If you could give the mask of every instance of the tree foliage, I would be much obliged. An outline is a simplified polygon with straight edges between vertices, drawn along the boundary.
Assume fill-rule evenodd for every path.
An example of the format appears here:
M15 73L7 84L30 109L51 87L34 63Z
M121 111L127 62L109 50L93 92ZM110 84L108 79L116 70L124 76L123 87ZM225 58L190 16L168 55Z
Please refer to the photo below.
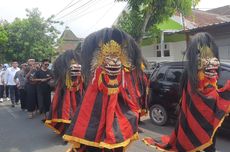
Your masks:
M8 37L7 32L4 28L3 25L0 24L0 46L1 46L5 45L8 40Z
M31 10L26 9L26 16L28 16L24 19L21 19L17 18L11 23L5 24L4 27L7 32L8 37L8 41L7 45L4 49L4 58L7 62L13 59L16 59L21 62L25 62L28 58L34 58L38 60L41 60L45 58L51 58L55 52L54 51L55 46L57 37L59 33L56 28L55 30L54 24L60 24L59 22L53 21L53 16L49 17L51 18L46 19L41 16L41 12L36 8Z
M157 24L167 19L172 16L175 12L179 12L183 14L184 15L188 15L191 11L192 5L194 4L192 0L115 0L118 1L126 1L128 4L128 10L125 15L122 15L118 22L118 27L123 29L130 34L135 37L138 42L142 42L141 41L144 35L145 34L149 32L149 30L155 29L156 24ZM199 1L200 0L195 0L196 5ZM135 16L134 18L133 14L134 12ZM137 33L134 32L136 31Z
M138 11L134 10L132 10L129 12L124 11L123 10L122 15L118 20L118 22L117 27L123 30L131 35L132 35L132 37L136 40L138 40L140 34L141 24L143 22L143 18L142 14Z
M8 34L4 27L2 21L0 24L0 62L3 61L4 57L3 58L4 50L4 49L8 41Z

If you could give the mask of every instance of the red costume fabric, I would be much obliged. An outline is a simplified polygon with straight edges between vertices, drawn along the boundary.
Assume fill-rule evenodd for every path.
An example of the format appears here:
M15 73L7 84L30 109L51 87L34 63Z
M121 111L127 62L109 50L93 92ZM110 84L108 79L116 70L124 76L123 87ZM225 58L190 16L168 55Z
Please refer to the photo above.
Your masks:
M77 106L79 106L81 102L82 98L83 90L83 85L81 80L79 84L78 85L76 81L74 85L71 89L65 88L61 88L60 85L61 87L60 83L58 84L56 90L55 88L55 93L51 104L51 108L49 113L48 118L45 123L46 126L52 129L58 134L63 134L68 127L71 121L71 119L76 111Z
M224 119L228 115L230 108L230 81L228 81L226 85L222 88L218 90L212 86L206 86L206 88L203 92L195 93L192 89L189 82L187 86L183 91L181 107L181 111L179 117L179 121L176 128L173 132L170 137L166 137L165 135L162 139L158 141L154 139L150 138L145 138L144 141L145 143L158 149L162 151L170 151L183 152L187 151L194 152L204 149L212 144L212 139L215 133L220 126Z
M81 144L89 146L96 147L102 149L113 149L121 147L125 147L129 145L129 143L138 138L137 130L138 128L138 112L139 108L130 95L133 93L128 93L126 88L128 84L126 82L123 78L124 73L123 71L118 74L115 79L111 80L117 81L117 83L109 83L111 79L103 70L103 69L99 67L95 71L94 77L90 84L89 83L86 92L85 97L82 102L81 106L76 112L73 121L70 126L63 138L71 143L73 143L75 148L79 148Z
M139 109L140 116L143 116L147 114L147 107L149 82L147 78L147 77L144 72L139 72L135 69L125 72L125 80L127 84L126 90L130 95L132 97L132 101L138 105Z

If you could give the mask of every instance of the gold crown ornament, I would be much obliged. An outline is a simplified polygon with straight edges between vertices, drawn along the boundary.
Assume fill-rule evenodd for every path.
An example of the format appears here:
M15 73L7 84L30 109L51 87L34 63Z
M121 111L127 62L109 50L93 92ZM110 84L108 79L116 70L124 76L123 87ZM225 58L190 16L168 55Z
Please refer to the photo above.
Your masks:
M128 58L122 49L121 45L116 42L117 41L111 40L110 41L104 44L100 44L99 47L99 52L97 52L96 57L96 61L94 62L94 66L99 66L103 65L104 61L105 58L109 56L116 57L118 57L120 60L122 65L128 65Z

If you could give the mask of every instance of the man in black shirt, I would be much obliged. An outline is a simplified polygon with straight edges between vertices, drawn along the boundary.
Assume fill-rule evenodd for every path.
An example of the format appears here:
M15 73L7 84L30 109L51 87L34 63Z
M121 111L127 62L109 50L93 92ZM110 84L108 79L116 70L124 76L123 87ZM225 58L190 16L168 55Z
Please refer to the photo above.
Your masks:
M46 119L46 114L49 110L50 105L51 101L51 89L48 83L52 78L52 74L51 70L48 69L49 64L49 60L45 59L42 62L41 70L40 68L35 74L35 79L38 83L37 84L37 91L38 103L39 109L41 114L43 114L43 123Z

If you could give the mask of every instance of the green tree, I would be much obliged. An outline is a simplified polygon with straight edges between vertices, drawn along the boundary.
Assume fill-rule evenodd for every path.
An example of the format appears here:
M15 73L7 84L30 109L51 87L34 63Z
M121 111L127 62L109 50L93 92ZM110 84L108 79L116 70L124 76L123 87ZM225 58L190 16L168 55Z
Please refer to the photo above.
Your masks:
M117 27L123 30L128 33L136 40L138 40L139 36L141 35L140 31L141 27L141 23L143 22L143 18L142 14L138 11L134 10L130 10L130 12L123 11L121 16L118 20L118 22Z
M4 62L4 58L3 53L4 55L4 50L8 41L8 36L7 32L4 27L2 23L0 23L0 63L3 62Z
M13 22L5 26L6 29L8 34L8 44L4 54L5 54L5 59L9 60L16 59L19 61L24 62L29 58L34 58L38 60L41 60L45 58L50 58L55 54L54 50L56 43L57 38L59 33L57 29L55 29L54 24L62 24L53 20L53 16L47 19L41 17L41 12L36 8L31 10L26 9L27 17L28 18L22 19L16 18Z
M7 32L4 28L3 25L0 24L0 46L2 46L6 44L8 40L8 37Z
M180 12L184 15L188 15L191 11L192 5L198 3L199 0L195 0L194 4L192 0L115 0L118 1L125 1L127 2L129 7L129 11L127 12L126 16L122 16L123 19L120 19L120 22L118 22L118 27L124 28L128 33L127 27L124 26L125 22L129 23L129 25L131 25L129 29L131 36L133 32L138 31L137 35L135 35L136 39L139 43L142 41L144 34L148 33L150 29L155 29L155 25L167 19L173 15L176 11ZM135 24L136 20L140 18L136 18L132 17L132 12L136 12L138 13L136 16L142 17L141 22L138 23L140 24ZM138 25L138 29L134 29L137 28L133 26Z

